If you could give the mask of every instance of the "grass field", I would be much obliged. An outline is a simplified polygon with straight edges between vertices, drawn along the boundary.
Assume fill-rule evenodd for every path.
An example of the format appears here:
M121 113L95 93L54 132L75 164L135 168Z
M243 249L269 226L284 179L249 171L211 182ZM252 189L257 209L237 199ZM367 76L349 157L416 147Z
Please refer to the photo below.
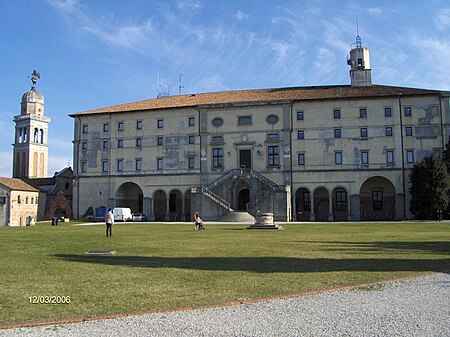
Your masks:
M105 226L75 226L71 223L52 228L47 222L33 227L12 228L0 227L0 324L76 317L213 304L240 299L250 299L322 289L344 285L352 285L420 274L450 267L450 224L442 223L401 223L287 224L284 231L250 231L243 225L208 225L206 231L194 232L192 224L116 224L112 238L105 238ZM70 304L31 304L29 296L70 296ZM110 257L82 256L87 250L116 250L118 255Z

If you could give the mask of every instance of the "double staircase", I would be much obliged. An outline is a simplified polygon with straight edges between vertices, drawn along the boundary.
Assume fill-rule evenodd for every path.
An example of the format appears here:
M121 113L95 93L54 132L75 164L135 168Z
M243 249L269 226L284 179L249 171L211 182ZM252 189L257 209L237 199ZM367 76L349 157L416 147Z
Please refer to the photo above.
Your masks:
M240 222L254 222L254 218L255 214L264 210L261 208L265 201L278 191L284 191L286 186L278 185L261 174L251 169L232 169L221 176L206 187L200 187L201 194L212 201L223 209L224 213L220 219L221 221ZM251 184L250 201L246 206L246 211L236 211L231 206L232 201L235 196L233 196L233 186L238 178L243 178Z

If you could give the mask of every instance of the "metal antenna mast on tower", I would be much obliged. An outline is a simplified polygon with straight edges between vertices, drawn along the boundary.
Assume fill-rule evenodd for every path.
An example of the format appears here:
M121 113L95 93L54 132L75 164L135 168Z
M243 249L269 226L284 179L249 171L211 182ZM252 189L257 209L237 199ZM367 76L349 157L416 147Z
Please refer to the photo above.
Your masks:
M182 84L182 76L184 75L180 74L179 75L179 95L181 95L182 91L182 90L184 87Z
M362 47L361 38L359 35L359 30L358 17L356 14L356 26L357 30L356 43L356 48L360 48Z

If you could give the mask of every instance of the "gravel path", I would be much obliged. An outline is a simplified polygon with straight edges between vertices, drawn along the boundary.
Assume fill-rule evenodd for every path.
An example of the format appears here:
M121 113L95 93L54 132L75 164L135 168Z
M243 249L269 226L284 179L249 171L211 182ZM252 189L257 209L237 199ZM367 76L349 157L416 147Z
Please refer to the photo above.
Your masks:
M396 336L413 337L450 336L450 275L443 273L361 289L347 290L295 298L277 300L227 307L177 312L170 312L79 323L18 329L0 330L0 335L5 337L16 336L60 336L71 337L92 336L252 336L359 336L381 336L386 337Z

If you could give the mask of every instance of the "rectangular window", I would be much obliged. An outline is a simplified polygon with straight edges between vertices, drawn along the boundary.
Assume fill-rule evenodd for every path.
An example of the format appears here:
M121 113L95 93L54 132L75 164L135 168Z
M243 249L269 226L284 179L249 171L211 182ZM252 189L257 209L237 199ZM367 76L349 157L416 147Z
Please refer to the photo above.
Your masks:
M109 133L109 124L105 123L104 125L103 123L103 132L107 133L108 131Z
M298 111L297 114L297 120L304 120L304 112L302 111Z
M412 108L410 107L404 107L404 116L408 117L411 116L412 116Z
M87 142L82 142L82 150L85 150L83 151L87 150Z
M347 192L345 191L336 191L336 210L339 211L346 211L347 209Z
M123 160L121 159L119 160L117 160L117 171L121 172L122 170L123 172Z
M118 148L123 148L123 139L119 139L117 145Z
M278 140L279 138L279 134L277 133L270 133L268 134L267 135L267 140Z
M163 170L163 158L157 158L157 170Z
M108 161L102 161L102 171L103 173L108 172Z
M392 150L388 150L387 152L386 150L386 160L388 164L390 164L394 163L394 152Z
M360 118L367 118L367 112L366 108L360 108L359 112L360 116Z
M386 127L385 130L385 136L391 136L393 135L392 128L393 127Z
M124 131L124 122L118 122L117 125L117 130L120 131Z
M190 169L194 169L195 167L195 157L188 157L188 168Z
M304 130L298 130L297 135L298 135L298 139L304 139Z
M341 129L334 129L334 137L337 138L341 138Z
M142 125L143 125L141 120L137 120L139 121L136 121L136 128L137 130L141 130L142 129Z
M189 117L188 122L190 127L191 126L195 126L195 118L193 117Z
M358 58L357 61L357 65L360 70L363 66L363 60L362 58Z
M367 128L361 128L360 130L360 134L361 138L366 138L368 137Z
M81 164L81 171L82 173L86 173L87 171L87 163L86 161L82 161Z
M411 136L413 135L413 131L412 127L405 127L405 136Z
M141 138L137 138L136 141L136 146L137 148L141 148L142 146L142 140Z
M108 141L106 140L104 140L102 146L103 149L108 149Z
M0 205L5 205L6 203L6 198L7 197L3 196L1 197L0 198Z
M212 142L215 143L223 143L223 136L213 136L212 138Z
M158 119L157 122L157 128L162 128L164 127L164 123L163 119Z
M158 146L162 146L163 144L163 137L158 137L157 140L157 144Z
M188 140L189 144L195 144L195 135L189 135L189 139Z
M407 163L414 163L414 151L412 150L407 150Z
M303 206L304 206L303 210L306 211L311 211L311 199L310 192L303 192Z
M142 159L136 159L135 162L135 167L136 171L141 171L142 169Z
M340 119L341 117L341 110L339 109L335 109L334 111L333 109L333 113L334 119Z
M238 125L240 126L251 125L252 123L252 117L250 116L239 116L238 119Z
M279 147L278 145L274 145L272 146L268 146L268 166L278 166L280 165L279 154Z
M383 208L382 202L383 198L383 192L381 191L372 191L372 195L373 209L375 211L381 211Z
M223 148L213 148L213 167L215 168L219 168L223 167Z
M298 165L304 166L305 164L305 154L303 153L299 153L298 156Z
M88 132L88 125L83 125L82 128L82 132L83 134L87 134Z
M384 116L387 117L391 117L392 115L392 108L388 107L389 108L384 108Z
M361 154L361 164L365 165L369 164L369 155L368 151L362 151Z
M341 165L342 163L342 153L340 150L339 152L335 152L335 164L337 165Z

